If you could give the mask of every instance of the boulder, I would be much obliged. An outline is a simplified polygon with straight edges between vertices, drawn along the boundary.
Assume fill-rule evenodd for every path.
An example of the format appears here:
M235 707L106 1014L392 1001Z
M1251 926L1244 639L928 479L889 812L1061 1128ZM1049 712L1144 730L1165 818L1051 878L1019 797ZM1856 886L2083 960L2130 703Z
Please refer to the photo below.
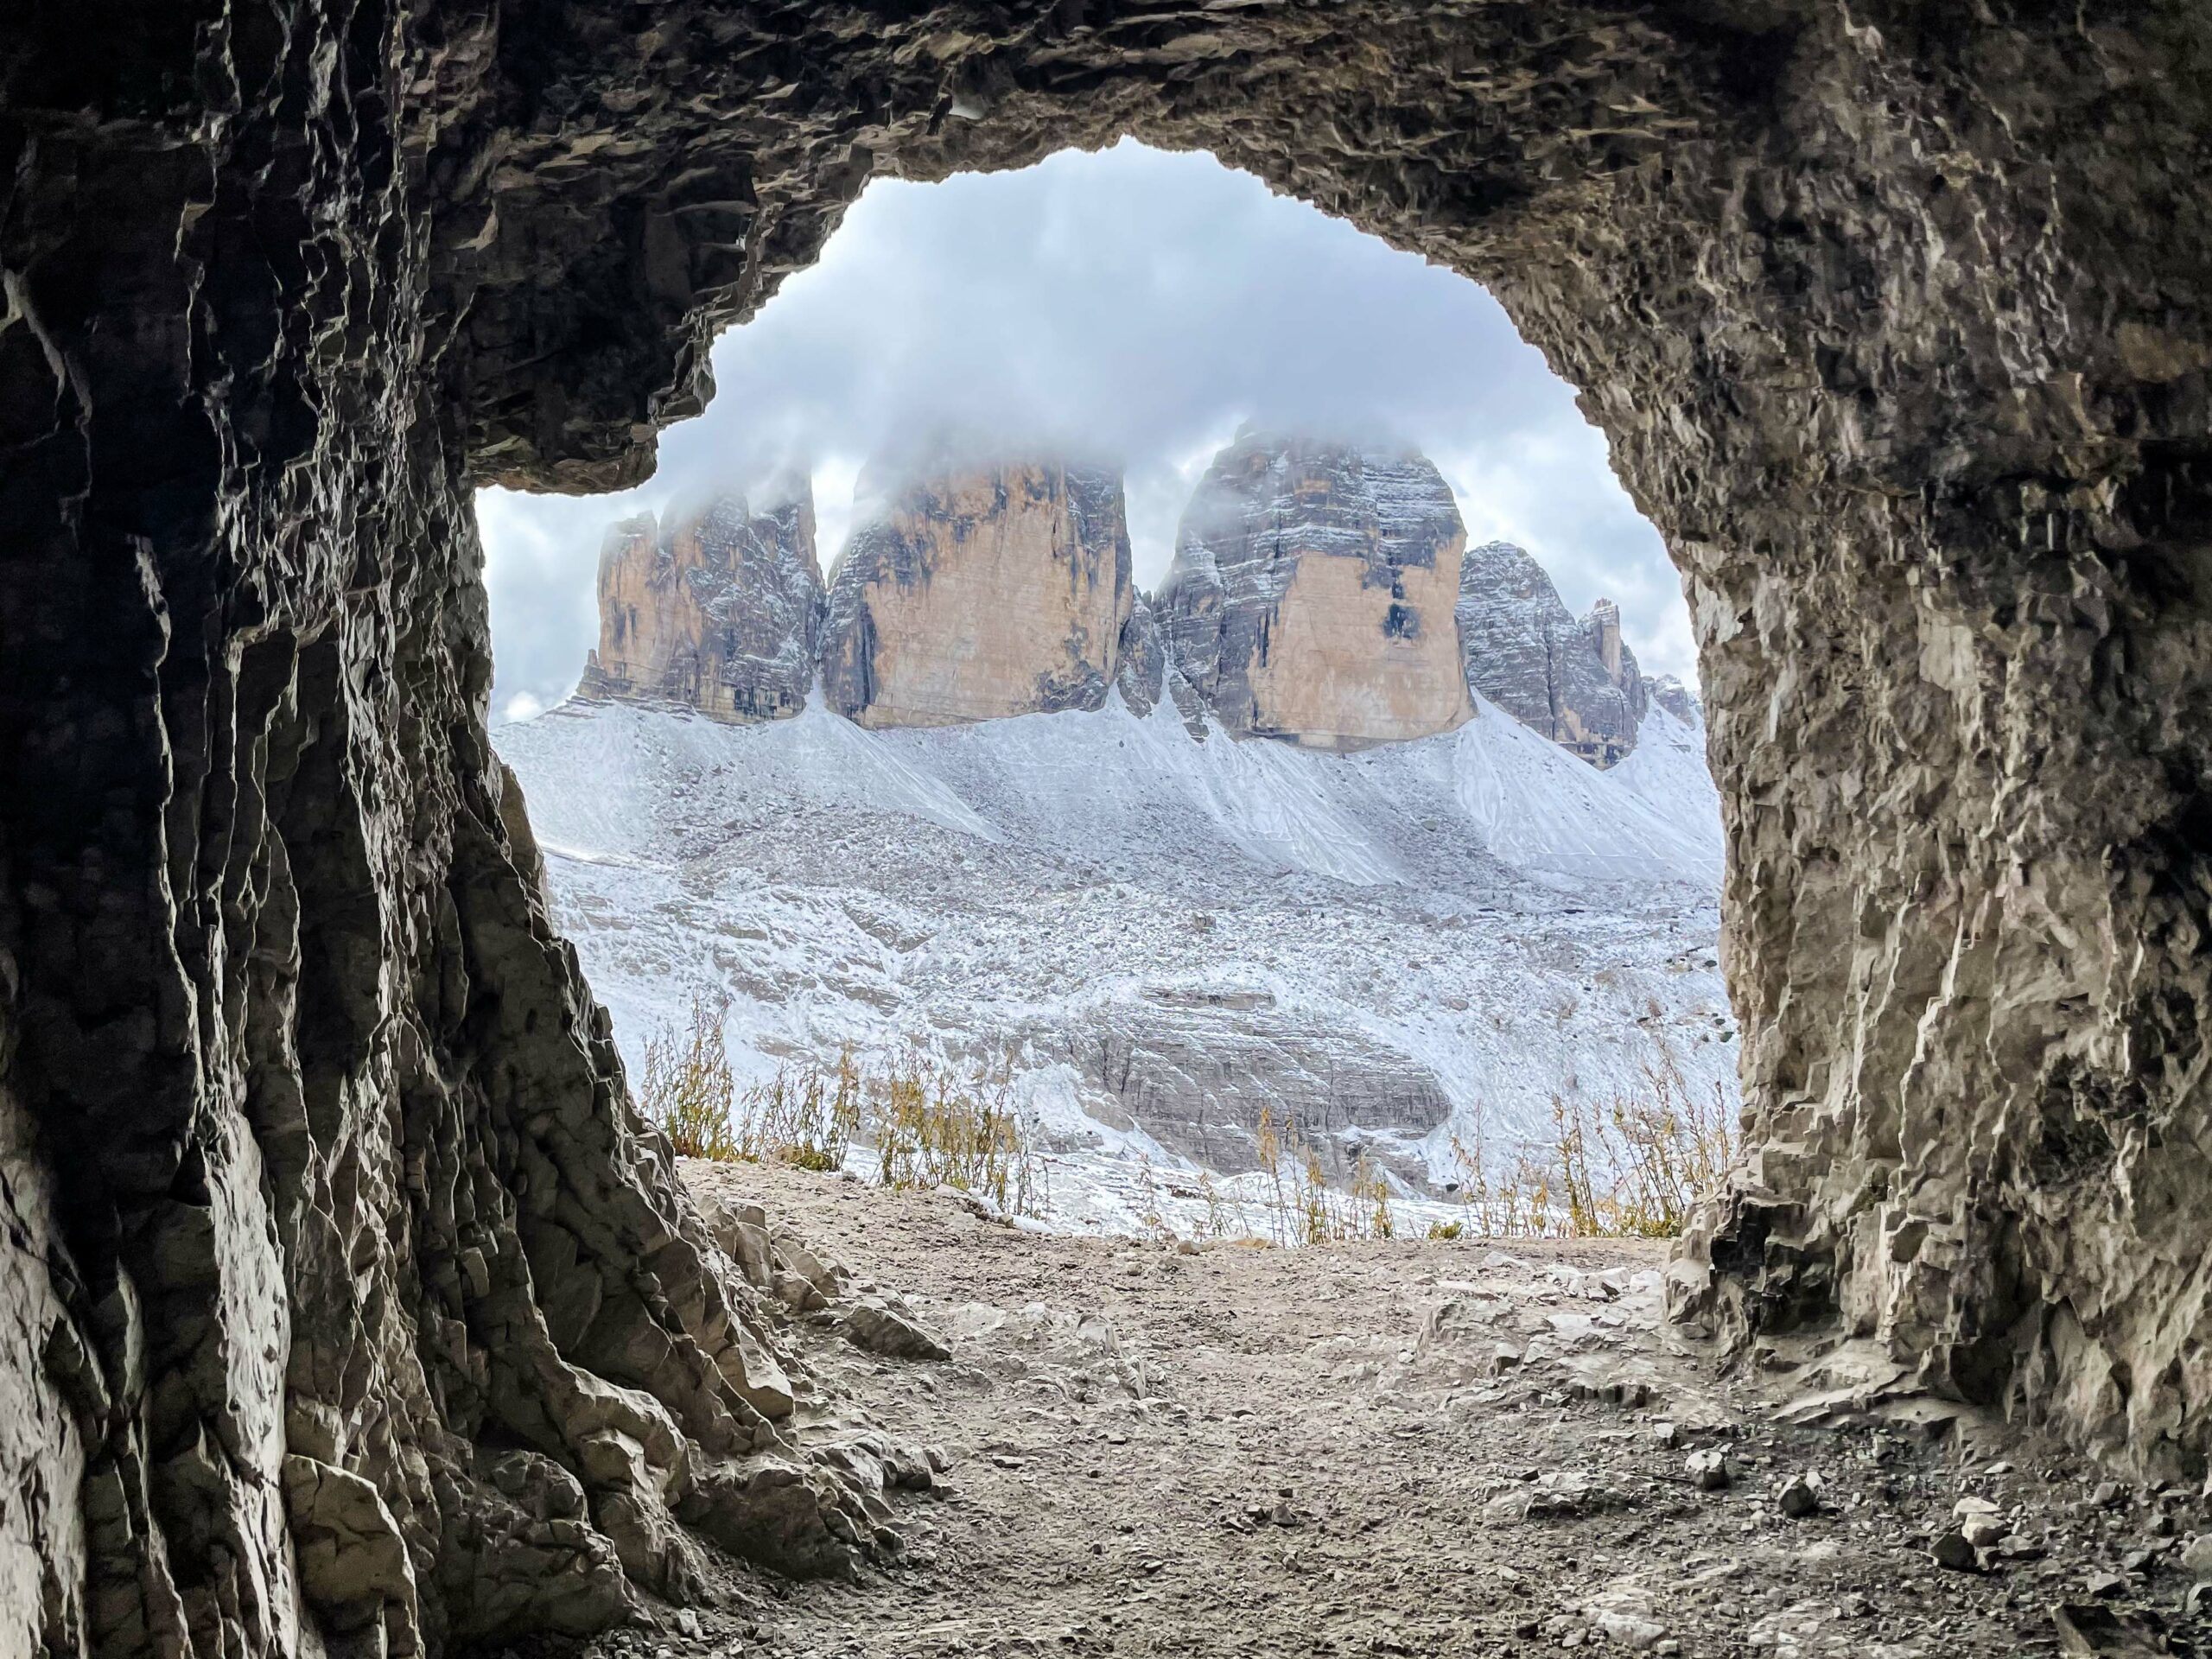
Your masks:
M879 1295L857 1300L839 1321L839 1329L847 1339L863 1351L887 1357L943 1360L951 1357L947 1344L917 1322L906 1309Z
M1149 982L1107 995L1088 1007L1079 1027L1040 1026L1033 1032L1038 1046L1063 1057L1088 1088L1093 1112L1136 1125L1169 1148L1219 1173L1236 1173L1258 1169L1257 1135L1263 1114L1312 1146L1332 1175L1348 1175L1362 1142L1413 1179L1426 1175L1417 1159L1392 1160L1398 1145L1437 1129L1450 1116L1451 1101L1440 1077L1420 1057L1381 1041L1353 1023L1301 1004L1283 1007L1271 990Z

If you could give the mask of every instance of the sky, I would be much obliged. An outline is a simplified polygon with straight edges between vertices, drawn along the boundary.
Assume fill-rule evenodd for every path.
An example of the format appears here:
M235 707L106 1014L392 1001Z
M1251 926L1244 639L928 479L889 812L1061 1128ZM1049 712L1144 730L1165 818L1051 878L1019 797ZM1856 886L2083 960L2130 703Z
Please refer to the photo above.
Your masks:
M1388 436L1425 451L1452 486L1472 543L1508 538L1534 553L1577 614L1602 595L1620 604L1624 632L1645 670L1694 679L1694 645L1678 579L1662 543L1610 472L1605 440L1484 289L1198 154L1168 154L1124 141L1099 153L1064 152L1032 168L922 185L880 179L868 185L813 267L791 277L751 321L724 333L712 355L717 393L702 416L664 432L655 478L632 492L584 498L479 492L495 658L494 721L525 717L569 695L596 639L596 556L608 523L710 487L750 488L779 472L811 474L825 569L851 525L855 490L868 456L925 432L955 430L978 442L1122 466L1138 586L1152 589L1169 568L1179 515L1209 461L1244 423L1325 435Z

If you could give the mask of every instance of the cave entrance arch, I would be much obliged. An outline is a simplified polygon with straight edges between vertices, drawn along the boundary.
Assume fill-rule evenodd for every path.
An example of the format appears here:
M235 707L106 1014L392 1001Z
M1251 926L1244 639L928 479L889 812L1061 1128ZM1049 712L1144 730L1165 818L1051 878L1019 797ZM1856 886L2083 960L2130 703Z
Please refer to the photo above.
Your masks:
M1494 1159L1554 1158L1562 1098L1607 1139L1614 1105L1676 1088L1717 1128L1737 1119L1734 1035L1717 968L1719 818L1696 715L1661 713L1655 652L1689 642L1679 578L1606 467L1604 442L1484 290L1214 161L1122 144L936 183L872 180L809 269L713 346L716 399L663 435L652 480L617 496L478 494L493 652L493 743L521 781L547 858L554 920L575 945L650 1117L662 1103L644 1047L719 1007L728 1055L747 1084L849 1052L871 1074L921 1047L1034 1106L1062 1224L1122 1203L1135 1160L1090 1120L1151 1137L1179 1179L1128 1209L1182 1230L1288 1230L1258 1192L1262 1122L1311 1145L1338 1185L1376 1167L1404 1182L1415 1234ZM1014 900L1097 881L1078 921ZM682 868L682 887L645 899L632 861ZM1330 915L1271 896L1320 876ZM1224 1207L1200 1210L1185 1154L1210 1171ZM1328 953L1338 938L1371 958L1366 983ZM1511 940L1461 923L1505 904ZM774 938L776 966L726 940ZM1592 599L1630 599L1610 634ZM1428 1023L1417 1039L1392 1027L1409 1002ZM1202 742L1209 723L1272 743ZM990 990L972 982L972 951L994 962Z
M1757 1150L1680 1268L1681 1300L1742 1337L1818 1322L1867 1335L1927 1382L2042 1418L2145 1470L2197 1473L2205 1456L2207 754L2212 662L2207 20L2186 0L2075 11L1785 0L1524 5L806 7L146 3L36 1L1 24L1 490L0 831L10 1325L0 1372L22 1425L0 1459L26 1501L0 1520L10 1560L41 1564L0 1611L11 1645L111 1654L295 1651L303 1624L388 1650L618 1616L638 1586L682 1593L690 1528L802 1566L866 1547L865 1528L816 1469L779 1452L769 1371L704 1233L620 1107L620 1071L569 952L545 925L525 817L483 741L486 662L468 485L605 489L642 475L656 429L701 405L707 340L810 257L866 176L1004 165L1119 135L1200 149L1482 280L1575 385L1690 584L1732 852L1726 927Z

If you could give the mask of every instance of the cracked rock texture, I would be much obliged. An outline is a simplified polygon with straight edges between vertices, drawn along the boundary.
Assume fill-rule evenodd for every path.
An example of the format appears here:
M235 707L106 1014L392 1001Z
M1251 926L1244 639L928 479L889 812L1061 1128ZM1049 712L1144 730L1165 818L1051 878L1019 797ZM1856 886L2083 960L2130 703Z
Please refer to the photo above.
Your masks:
M1130 614L1123 626L1118 649L1120 663L1115 681L1128 707L1140 716L1148 714L1167 691L1166 683L1167 658L1157 615L1150 598L1141 591L1133 595Z
M1280 1135L1287 1127L1315 1152L1332 1177L1349 1176L1363 1150L1370 1152L1419 1191L1427 1187L1427 1167L1408 1147L1451 1117L1451 1102L1438 1077L1417 1058L1350 1026L1317 1024L1308 1010L1280 1010L1273 993L1146 984L1133 995L1101 1000L1089 1030L1039 1034L1059 1041L1071 1065L1122 1109L1117 1128L1138 1128L1206 1168L1234 1173L1262 1168L1258 1135L1265 1115Z
M1726 957L1743 1031L1751 1153L1675 1269L1677 1307L1753 1340L1783 1327L1863 1334L1924 1382L2044 1421L2138 1468L2196 1477L2212 1443L2212 1319L2202 1293L2212 1168L2203 1033L2212 1012L2212 21L2197 0L2080 7L1796 0L1129 6L1093 0L614 7L578 0L21 0L0 25L0 1154L9 1320L0 1334L0 1631L11 1649L99 1655L430 1652L457 1639L599 1624L691 1587L696 1532L800 1567L849 1559L868 1517L753 1404L752 1296L630 1115L605 1022L545 918L524 808L483 739L488 664L471 485L604 489L646 474L657 429L702 406L709 340L810 259L868 176L1013 165L1119 134L1199 148L1488 284L1583 401L1686 575L1729 842Z
M1232 734L1271 736L1325 749L1349 749L1449 731L1472 714L1452 623L1465 533L1450 490L1432 464L1416 454L1247 432L1215 458L1181 518L1174 561L1154 602L1168 652L1180 677Z
M612 525L602 545L598 579L601 640L588 662L580 690L584 696L676 702L721 719L741 721L787 717L802 709L811 688L825 597L817 556L810 486L800 480L781 492L787 499L754 512L742 495L723 493L697 509L671 512L665 524L648 514Z
M893 488L884 509L854 531L833 570L823 643L823 680L831 705L867 727L941 725L1029 713L1100 708L1120 671L1120 644L1132 610L1131 551L1118 473L1052 461L937 469Z
M1510 543L1493 542L1467 550L1462 562L1456 611L1460 647L1469 686L1530 727L1598 766L1609 766L1630 751L1651 698L1632 654L1621 639L1618 607L1601 598L1585 618L1575 619L1561 601L1548 574L1527 551Z

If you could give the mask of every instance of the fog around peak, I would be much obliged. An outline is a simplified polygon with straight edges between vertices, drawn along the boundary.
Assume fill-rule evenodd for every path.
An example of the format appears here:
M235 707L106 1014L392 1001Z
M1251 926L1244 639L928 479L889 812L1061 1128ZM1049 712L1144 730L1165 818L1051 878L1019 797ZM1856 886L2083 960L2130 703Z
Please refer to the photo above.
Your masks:
M663 435L659 472L639 489L592 499L480 493L496 658L495 717L551 704L570 690L597 632L594 577L602 531L614 518L734 488L762 510L811 476L822 564L830 566L853 523L855 489L891 459L931 448L983 461L1050 455L1123 469L1138 584L1154 588L1168 568L1181 511L1213 456L1245 427L1423 450L1452 486L1472 541L1513 539L1536 555L1578 614L1602 593L1620 603L1624 632L1648 671L1694 677L1687 611L1662 546L1609 473L1604 440L1484 290L1197 154L1170 155L1125 142L1099 154L1068 152L1018 173L960 176L937 186L875 181L849 212L817 265L791 278L752 322L725 334L713 352L717 393L703 416Z

